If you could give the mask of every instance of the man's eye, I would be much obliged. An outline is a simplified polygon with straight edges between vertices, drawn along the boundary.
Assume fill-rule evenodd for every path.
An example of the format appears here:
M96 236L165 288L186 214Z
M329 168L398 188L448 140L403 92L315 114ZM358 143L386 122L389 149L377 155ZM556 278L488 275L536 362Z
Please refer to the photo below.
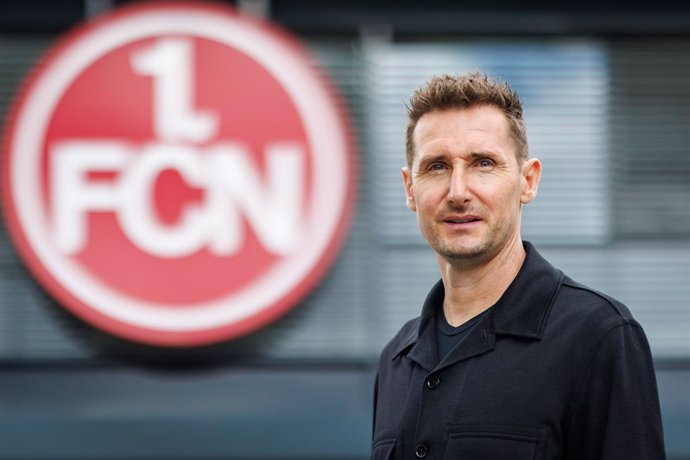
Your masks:
M478 161L478 165L483 168L487 168L493 166L493 162L491 160L487 159L482 159Z
M445 165L442 163L433 163L429 166L429 170L434 171L440 171L445 169Z

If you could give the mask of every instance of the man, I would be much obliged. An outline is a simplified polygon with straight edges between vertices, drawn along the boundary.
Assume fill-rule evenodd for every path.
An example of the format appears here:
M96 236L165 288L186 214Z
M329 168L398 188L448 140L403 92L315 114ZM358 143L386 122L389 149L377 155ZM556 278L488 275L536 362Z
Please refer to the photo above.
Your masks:
M480 73L462 76L437 76L412 95L407 132L407 166L401 170L409 209L416 213L420 230L436 254L442 278L429 293L419 317L409 321L382 351L375 395L372 459L563 460L655 460L665 458L656 382L649 347L643 331L624 305L573 281L543 259L532 245L520 239L521 207L535 198L542 171L539 159L529 159L520 99L508 85Z

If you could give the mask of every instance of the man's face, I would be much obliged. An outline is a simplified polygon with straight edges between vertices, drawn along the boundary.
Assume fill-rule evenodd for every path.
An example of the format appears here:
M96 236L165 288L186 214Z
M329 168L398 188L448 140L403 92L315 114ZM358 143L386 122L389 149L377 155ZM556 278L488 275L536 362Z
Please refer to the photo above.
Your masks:
M420 118L414 132L415 155L411 169L404 167L402 173L406 192L408 208L416 212L420 229L436 253L449 262L456 261L479 262L492 258L511 242L519 242L520 234L521 204L529 203L536 194L541 170L539 160L533 159L518 163L516 149L505 115L495 107L484 105L469 108L429 112Z

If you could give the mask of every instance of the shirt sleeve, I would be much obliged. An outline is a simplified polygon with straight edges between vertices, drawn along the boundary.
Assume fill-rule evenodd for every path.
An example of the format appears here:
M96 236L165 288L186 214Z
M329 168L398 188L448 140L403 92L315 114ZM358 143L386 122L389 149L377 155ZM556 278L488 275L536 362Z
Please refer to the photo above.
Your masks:
M664 460L665 456L661 418L655 374L649 345L641 327L635 321L612 327L600 341L591 360L589 369L583 377L576 401L576 414L566 444L566 459L611 460Z

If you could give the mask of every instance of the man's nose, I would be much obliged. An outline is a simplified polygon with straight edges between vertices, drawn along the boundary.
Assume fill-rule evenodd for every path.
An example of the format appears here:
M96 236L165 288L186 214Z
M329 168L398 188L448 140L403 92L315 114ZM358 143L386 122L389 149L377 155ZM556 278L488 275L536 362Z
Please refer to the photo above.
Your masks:
M450 177L450 181L447 198L449 202L460 204L467 202L470 197L470 192L468 186L468 176L466 168L459 166L454 166Z

